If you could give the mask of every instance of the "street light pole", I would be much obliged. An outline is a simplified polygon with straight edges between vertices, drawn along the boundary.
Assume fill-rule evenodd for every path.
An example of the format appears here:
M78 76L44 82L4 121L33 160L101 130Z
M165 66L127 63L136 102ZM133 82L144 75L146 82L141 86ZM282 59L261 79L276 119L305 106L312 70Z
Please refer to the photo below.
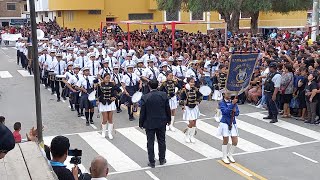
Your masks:
M319 26L319 0L313 0L313 5L312 20L311 37L311 39L313 42L316 41L316 37L317 37L319 30L318 32Z
M36 109L37 131L39 144L40 143L41 145L43 141L42 126L42 121L41 104L40 87L40 83L38 55L37 36L37 28L35 12L35 0L29 0L30 12L31 28L31 32L32 38L31 36L32 42L32 58L34 74L35 97Z

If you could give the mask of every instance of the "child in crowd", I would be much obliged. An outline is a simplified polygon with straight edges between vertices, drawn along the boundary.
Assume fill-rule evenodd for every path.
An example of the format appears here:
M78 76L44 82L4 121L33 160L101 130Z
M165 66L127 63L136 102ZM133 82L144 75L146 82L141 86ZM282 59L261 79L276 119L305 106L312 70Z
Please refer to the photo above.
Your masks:
M16 143L21 143L22 138L20 133L19 133L21 130L21 123L20 122L16 122L14 125L14 130L13 135Z

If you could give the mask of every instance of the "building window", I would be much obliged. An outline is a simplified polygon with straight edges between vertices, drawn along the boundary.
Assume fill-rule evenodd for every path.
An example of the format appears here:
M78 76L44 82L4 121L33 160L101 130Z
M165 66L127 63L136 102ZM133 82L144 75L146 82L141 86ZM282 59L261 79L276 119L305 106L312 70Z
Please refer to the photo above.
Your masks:
M38 17L38 12L37 13L36 11L35 16Z
M73 21L74 17L74 15L73 11L67 11L66 14L66 19L69 21Z
M180 21L180 11L176 11L172 10L174 11L164 11L164 17L165 21Z
M240 19L251 19L251 18L250 14L245 12L241 12L240 15Z
M24 4L24 11L28 11L27 4Z
M128 14L128 19L131 20L153 20L153 13L137 13L133 14Z
M190 21L204 21L205 19L205 13L203 12L190 12Z
M45 17L48 17L48 12L45 12Z
M7 10L16 10L16 4L14 3L7 3Z
M62 16L62 12L60 11L58 11L58 17L61 17Z
M90 10L89 9L88 14L90 14L94 15L101 14L101 10Z

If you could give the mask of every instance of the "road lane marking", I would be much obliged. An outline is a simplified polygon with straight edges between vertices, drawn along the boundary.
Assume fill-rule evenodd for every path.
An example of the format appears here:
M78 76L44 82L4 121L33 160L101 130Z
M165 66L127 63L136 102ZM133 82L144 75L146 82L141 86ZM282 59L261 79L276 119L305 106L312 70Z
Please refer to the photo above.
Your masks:
M278 122L273 124L274 125L290 131L300 134L304 136L306 136L313 139L320 140L320 133L303 127L297 125L281 120L278 119ZM247 115L245 116L249 116L254 118L268 123L269 125L269 121L268 120L264 120L263 117L267 115L257 112L254 113L245 114Z
M239 167L249 173L252 174L252 175L260 180L268 180L266 178L261 176L262 175L259 175L245 167L238 163L232 163L235 165Z
M207 123L202 121L197 120L197 129L198 129L212 136L221 140L222 140L222 137L217 135L218 133L218 128ZM265 148L239 137L239 139L238 137L240 143L237 146L238 148L243 150L244 151L249 152L254 151L258 151L265 150ZM189 123L185 121L183 121L186 123Z
M147 174L154 180L161 180L159 178L154 175L151 171L147 170L146 172L145 170L146 174Z
M97 127L95 125L91 124L90 125L93 129L97 129Z
M317 161L312 159L300 154L296 152L291 152L294 154L300 157L312 162L317 164L319 162Z
M146 135L141 132L135 128L129 127L131 128L125 128L117 129L116 131L123 135L132 142L138 146L146 152L147 152L147 140ZM183 162L187 160L185 160L171 151L167 149L166 150L166 157L167 161L171 163ZM159 152L158 149L158 144L156 141L154 144L154 150L155 152ZM155 158L158 159L158 157Z
M101 137L100 133L94 132L89 132L85 133L82 133L78 135L87 143L100 155L107 159L109 164L117 171L126 171L134 169L141 169L141 166L140 166L110 142L105 138Z
M281 135L275 133L257 126L250 124L241 120L237 117L236 119L237 123L237 127L243 130L260 137L280 145L295 145L299 144L299 142Z
M226 164L221 160L218 160L218 163L229 169L243 177L249 180L257 180L255 179L262 180L267 180L266 178L261 176L238 163L234 163Z
M4 47L1 48L4 50L8 50L8 48Z
M62 99L61 101L64 103L66 103L66 101Z
M207 116L204 114L200 113L200 116Z
M201 141L197 139L196 140L196 144L190 143L186 143L185 140L185 134L181 131L177 129L176 130L175 132L170 131L166 131L166 135L170 137L180 143L194 151L204 156L205 157L213 158L217 158L221 156L222 152L216 149Z
M43 137L44 144L47 144L45 145L50 146L51 144L52 139L57 136L46 136L48 137ZM71 156L67 156L67 158L64 163L67 167L67 168L71 170L74 165L69 163L71 162L70 161L72 157ZM82 164L78 164L78 166L82 173L88 173L88 171Z
M12 78L13 76L7 71L0 71L0 78Z

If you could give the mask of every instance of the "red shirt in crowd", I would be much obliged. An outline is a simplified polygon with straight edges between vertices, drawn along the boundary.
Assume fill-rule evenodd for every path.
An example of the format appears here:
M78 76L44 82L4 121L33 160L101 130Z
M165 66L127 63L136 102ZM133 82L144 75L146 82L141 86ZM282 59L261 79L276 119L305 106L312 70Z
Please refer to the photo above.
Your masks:
M22 139L21 134L20 135L19 131L14 131L13 134L14 138L16 143L20 143Z

